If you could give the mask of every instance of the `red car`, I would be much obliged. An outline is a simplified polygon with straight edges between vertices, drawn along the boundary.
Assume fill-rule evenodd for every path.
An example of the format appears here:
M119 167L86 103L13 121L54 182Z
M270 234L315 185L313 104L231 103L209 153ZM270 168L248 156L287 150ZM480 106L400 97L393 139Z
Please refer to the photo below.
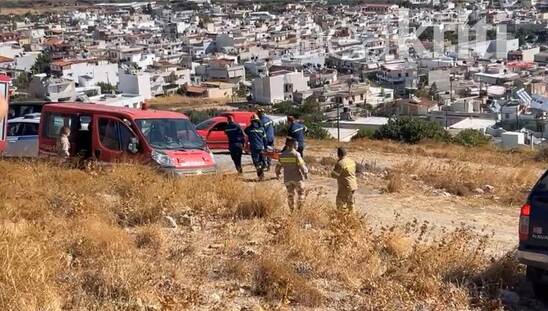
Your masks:
M227 116L232 116L235 122L239 124L243 131L250 123L251 119L255 112L239 111L235 111L233 112L226 112L202 122L196 126L197 133L205 140L209 148L213 150L228 150L228 138L224 131L228 122L227 121Z

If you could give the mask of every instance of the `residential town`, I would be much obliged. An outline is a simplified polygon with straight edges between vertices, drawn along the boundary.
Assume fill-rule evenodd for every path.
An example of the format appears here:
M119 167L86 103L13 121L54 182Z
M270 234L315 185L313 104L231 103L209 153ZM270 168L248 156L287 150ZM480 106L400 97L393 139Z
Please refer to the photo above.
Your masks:
M0 310L223 310L246 311L283 310L548 310L548 0L223 0L0 0Z
M322 2L289 3L272 11L263 10L261 3L220 3L193 0L185 2L161 2L99 3L85 9L76 9L42 15L4 16L0 25L0 71L12 77L12 94L15 101L40 100L51 102L94 102L118 106L137 107L154 98L179 94L184 96L270 106L286 101L299 106L312 101L325 115L325 125L334 120L344 121L343 128L354 129L376 127L395 115L414 116L436 121L445 127L456 131L468 128L478 129L500 138L502 131L521 131L524 136L516 142L523 143L532 135L540 140L548 135L546 112L548 108L548 58L547 43L548 3L544 1L467 1L463 2L413 1L402 5L360 3L345 5L328 5ZM462 41L464 25L470 29ZM347 139L357 131L346 131ZM441 40L433 34L437 32L442 34Z

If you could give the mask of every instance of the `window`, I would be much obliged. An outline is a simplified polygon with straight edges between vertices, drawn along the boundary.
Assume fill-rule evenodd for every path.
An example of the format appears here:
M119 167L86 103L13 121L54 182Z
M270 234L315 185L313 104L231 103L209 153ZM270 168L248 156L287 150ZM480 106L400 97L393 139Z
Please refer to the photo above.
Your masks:
M215 122L216 121L211 120L207 120L200 123L196 126L196 130L206 130L210 128Z
M105 147L112 150L121 150L120 146L120 142L117 131L117 121L112 119L99 119L99 136L101 144Z
M7 128L7 136L19 136L20 134L21 124L23 123L8 123Z
M83 116L79 116L78 121L79 126L78 130L83 131L88 131L90 127L89 126L91 122L92 119L91 116L85 115L81 115Z
M39 124L35 123L22 123L21 135L26 136L34 136L38 135Z
M226 129L227 123L228 122L221 122L217 124L210 130L215 131L224 131Z
M131 141L131 137L135 137L131 130L126 126L118 122L118 126L119 130L121 147L122 150L127 150Z
M178 150L189 149L202 149L204 146L204 140L196 133L194 125L187 119L140 119L136 121L137 126L142 133L153 148L162 149ZM207 122L215 123L212 119Z
M56 139L59 137L60 131L63 126L68 126L70 129L72 122L72 117L67 115L63 115L57 114L49 113L44 117L45 124L42 135L48 138L52 139Z

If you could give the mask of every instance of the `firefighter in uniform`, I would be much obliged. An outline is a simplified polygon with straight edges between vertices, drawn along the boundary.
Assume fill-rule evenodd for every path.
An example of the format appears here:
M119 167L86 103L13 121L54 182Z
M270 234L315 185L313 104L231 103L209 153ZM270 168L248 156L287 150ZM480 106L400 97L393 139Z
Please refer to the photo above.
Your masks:
M250 146L250 150L253 163L256 168L259 179L262 180L264 179L264 164L265 164L263 152L265 147L266 135L264 129L259 119L255 114L251 118L251 122L249 126L244 131L248 138Z
M338 160L331 174L332 177L337 179L338 188L336 200L336 205L338 209L342 209L346 208L348 211L352 211L354 207L354 194L358 187L356 173L356 162L348 157L345 149L340 146L337 150Z
M304 202L304 180L308 178L308 170L302 157L296 150L296 141L292 138L288 137L283 151L280 156L279 161L276 167L276 175L279 179L283 169L284 181L287 191L288 201L288 205L291 211L293 211L295 206L295 192L297 195L297 208L301 208Z
M258 109L257 113L263 127L265 131L266 138L265 145L265 149L274 148L274 145L275 133L273 121L265 114L263 109ZM266 171L270 171L271 162L271 158L267 156L265 156L265 165Z
M230 154L236 168L236 169L240 175L243 171L241 162L245 140L245 134L240 125L234 122L233 117L229 115L227 118L228 122L225 129L225 133L228 137L229 149Z
M297 142L297 146L296 149L303 158L304 158L304 149L305 145L304 142L305 134L308 130L306 126L301 122L296 121L294 116L288 116L287 118L289 126L288 131L288 136L292 138Z

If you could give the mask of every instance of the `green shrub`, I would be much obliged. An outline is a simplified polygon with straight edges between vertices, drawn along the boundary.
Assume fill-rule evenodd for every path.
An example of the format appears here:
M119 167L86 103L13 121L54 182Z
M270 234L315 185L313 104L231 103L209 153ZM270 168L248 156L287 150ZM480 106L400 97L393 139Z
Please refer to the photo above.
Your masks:
M184 113L188 116L192 123L197 124L210 118L217 115L223 111L218 109L212 108L214 109L200 110L193 110L187 111Z
M490 138L482 133L481 131L473 129L465 129L457 134L453 139L453 142L461 145L468 146L480 146L488 144L490 140Z
M365 138L370 138L368 139L374 138L375 132L376 131L370 128L361 128L356 134L356 135L352 137L352 140L362 139Z
M318 104L316 102L307 100L302 104L295 104L291 102L281 102L273 106L273 111L278 114L291 115L296 117L305 121L316 122L320 122L326 119L325 117L319 108Z
M380 127L374 134L374 138L379 139L390 139L412 144L417 143L423 140L450 141L450 136L448 132L437 123L417 118L403 117L400 118L390 119L387 124Z
M329 132L318 123L306 122L305 120L305 125L307 126L308 130L307 134L306 132L306 137L308 137L314 139L329 139L330 137Z
M305 121L304 123L308 130L305 135L307 138L318 139L329 139L329 134L327 130L320 125L322 124L315 122L311 122ZM282 122L275 125L275 130L276 136L284 137L288 136L288 125L286 122Z

